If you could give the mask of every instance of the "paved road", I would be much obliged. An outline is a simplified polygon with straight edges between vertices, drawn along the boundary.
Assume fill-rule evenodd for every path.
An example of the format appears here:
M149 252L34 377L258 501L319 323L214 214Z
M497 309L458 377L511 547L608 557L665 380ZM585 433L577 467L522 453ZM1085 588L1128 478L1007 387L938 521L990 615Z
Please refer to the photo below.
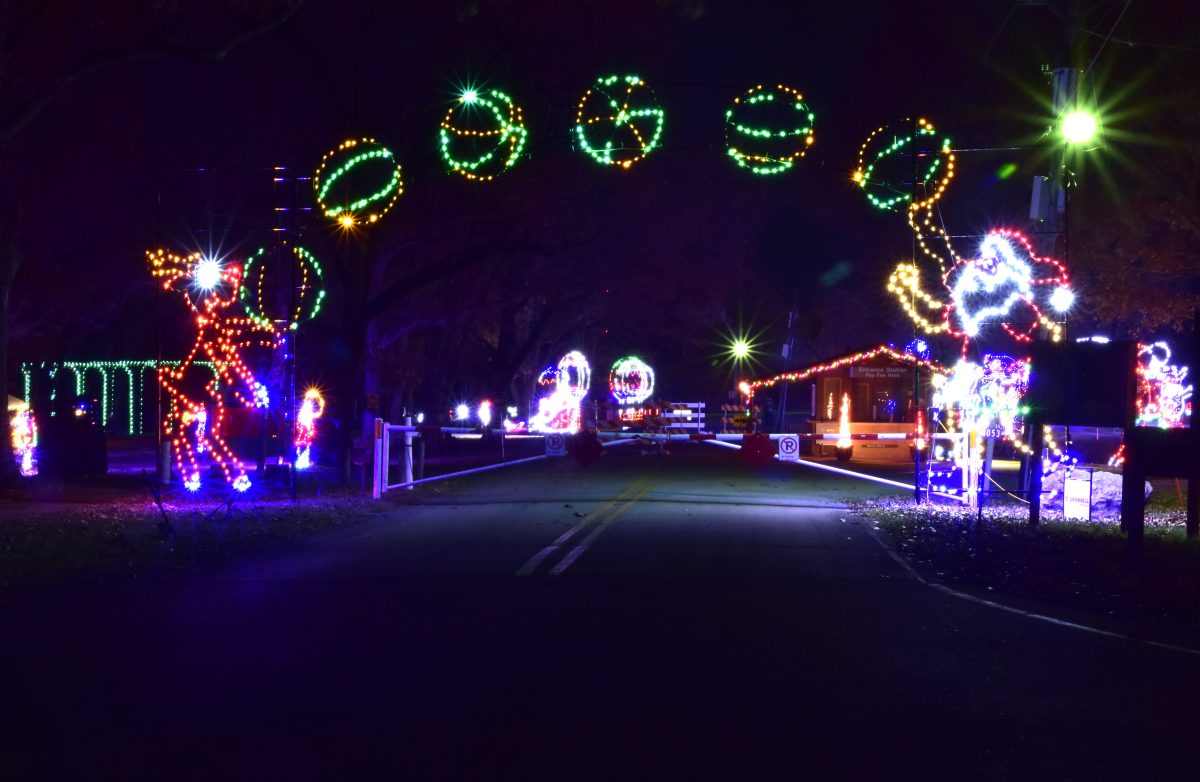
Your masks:
M806 778L1129 779L1191 773L1200 721L1200 658L1037 622L942 594L915 581L838 502L874 488L781 465L751 474L726 452L692 444L660 458L613 451L586 471L566 460L524 466L397 498L378 520L307 539L293 547L186 580L1 600L5 713L18 727L3 730L5 778L217 778L346 779L385 767L397 779L795 779Z

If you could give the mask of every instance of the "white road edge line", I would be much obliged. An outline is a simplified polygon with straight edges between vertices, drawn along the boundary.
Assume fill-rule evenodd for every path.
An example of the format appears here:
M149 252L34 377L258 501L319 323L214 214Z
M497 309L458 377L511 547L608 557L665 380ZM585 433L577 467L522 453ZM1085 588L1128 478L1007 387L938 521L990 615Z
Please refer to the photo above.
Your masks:
M1103 636L1188 654L1200 656L1200 650L1188 647L1140 638L1084 624L1061 619L1047 615L1022 609L956 590L940 583L926 580L897 552L880 537L869 519L864 519L866 529L873 539L917 582L943 593L966 601L1059 626Z

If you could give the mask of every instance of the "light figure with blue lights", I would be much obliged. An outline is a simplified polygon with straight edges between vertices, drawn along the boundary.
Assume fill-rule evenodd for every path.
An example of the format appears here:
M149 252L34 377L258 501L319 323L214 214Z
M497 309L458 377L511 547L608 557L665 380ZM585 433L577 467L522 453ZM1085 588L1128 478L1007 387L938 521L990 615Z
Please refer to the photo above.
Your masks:
M1187 383L1188 367L1171 363L1172 354L1167 342L1161 341L1149 344L1139 344L1138 363L1136 369L1137 380L1136 425L1168 429L1186 426L1185 419L1191 416L1193 386Z
M313 465L312 449L316 439L316 420L322 416L325 406L325 400L317 389L310 389L306 392L296 413L295 436L295 443L296 455L294 465L296 470L307 470Z
M1005 355L985 354L981 363L961 360L946 377L933 377L934 392L931 402L935 423L954 435L950 449L936 446L929 467L929 486L933 490L958 496L973 507L977 504L983 468L985 438L1006 440L1023 453L1030 454L1030 448L1023 442L1025 407L1022 402L1030 380L1030 362ZM1072 470L1077 460L1067 454L1047 431L1045 452L1042 456L1044 471L1048 474L1060 468Z
M544 388L553 388L551 392L539 399L537 413L529 419L529 431L544 433L574 433L581 429L581 404L590 389L590 367L585 356L580 351L571 351L562 357L555 367L548 367L539 375L538 386Z
M160 281L163 290L179 292L193 313L196 335L187 357L176 366L160 368L159 382L167 396L167 411L163 426L175 452L176 466L187 490L200 490L202 481L197 455L208 453L232 488L242 493L252 486L244 465L226 442L223 431L228 405L260 409L269 406L268 389L256 379L241 357L240 350L252 346L278 347L281 338L275 330L250 318L229 316L225 311L238 300L242 277L242 265L205 257L198 253L180 256L161 250L146 253L151 275ZM211 362L211 369L195 363L204 360Z

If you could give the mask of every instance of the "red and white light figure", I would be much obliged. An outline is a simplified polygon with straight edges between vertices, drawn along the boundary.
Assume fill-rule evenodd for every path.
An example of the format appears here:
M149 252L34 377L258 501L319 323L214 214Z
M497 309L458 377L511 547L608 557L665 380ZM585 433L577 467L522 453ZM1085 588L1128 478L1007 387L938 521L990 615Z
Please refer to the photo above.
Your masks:
M322 416L325 406L325 400L317 389L310 389L306 392L296 413L295 436L294 442L296 453L294 465L297 470L304 470L310 468L312 464L312 448L316 439L316 420Z
M887 286L914 322L928 333L946 333L962 338L964 351L968 342L979 335L988 324L997 323L1017 342L1029 343L1039 326L1045 328L1053 342L1062 338L1062 327L1049 313L1065 313L1073 306L1075 298L1065 266L1057 260L1036 255L1029 239L1017 230L997 229L986 234L976 258L954 257L955 261L940 277L948 296L945 300L924 290L920 268L912 263L900 264L892 274Z
M208 451L234 490L245 491L251 486L244 465L225 441L223 434L228 399L242 407L267 407L270 399L266 387L258 382L241 357L240 349L252 346L278 347L280 336L272 329L247 317L229 317L224 311L238 300L243 268L237 263L226 263L194 253L185 257L161 250L146 252L152 276L161 280L163 290L179 292L192 311L196 336L187 357L177 366L160 368L159 381L168 398L168 409L163 425L175 451L176 464L187 489L194 491L201 487L201 473L196 455ZM210 360L213 369L197 367L196 360Z
M36 422L28 404L22 404L15 407L10 407L10 429L12 447L21 475L27 477L36 474L36 468L34 464L34 454L37 443L37 431Z
M572 351L561 358L555 368L546 368L539 377L538 383L540 387L548 388L553 386L553 391L539 399L537 412L529 421L529 431L548 433L571 433L579 431L581 424L580 406L590 387L590 367L584 355L578 351Z

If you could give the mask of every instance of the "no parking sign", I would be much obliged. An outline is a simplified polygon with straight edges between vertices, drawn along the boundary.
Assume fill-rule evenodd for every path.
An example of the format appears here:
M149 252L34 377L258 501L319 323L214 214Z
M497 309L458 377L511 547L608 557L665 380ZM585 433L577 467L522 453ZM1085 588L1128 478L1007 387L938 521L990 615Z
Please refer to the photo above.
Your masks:
M799 461L799 437L796 435L783 435L778 440L777 446L779 459L793 461Z
M545 436L546 455L551 456L566 456L566 441L564 435L556 433L550 433Z

